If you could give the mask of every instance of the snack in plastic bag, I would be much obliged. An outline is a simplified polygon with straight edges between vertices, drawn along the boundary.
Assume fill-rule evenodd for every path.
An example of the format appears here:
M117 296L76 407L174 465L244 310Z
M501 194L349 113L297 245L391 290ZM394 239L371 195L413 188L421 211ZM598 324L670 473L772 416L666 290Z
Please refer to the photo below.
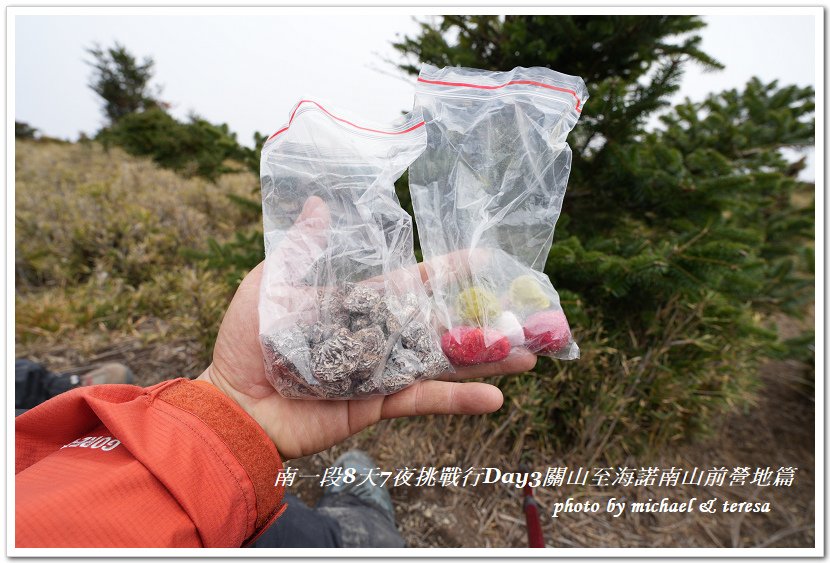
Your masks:
M551 246L554 227L560 213L572 157L565 138L575 125L588 94L582 79L543 68L517 68L509 72L492 72L461 68L438 68L424 64L418 80L415 106L422 109L427 131L427 150L409 169L410 188L423 255L427 262L438 256L453 255L460 267L429 270L435 312L444 328L441 347L454 365L468 365L503 360L514 346L524 346L534 353L564 359L575 359L580 355L554 287L542 270Z
M420 112L414 112L390 127L363 124L306 99L295 106L288 124L270 138L262 150L261 177L266 258L260 291L259 329L268 380L284 396L294 398L348 398L396 392L420 379L433 378L452 368L442 353L437 333L430 323L430 306L414 256L411 217L402 209L394 191L394 182L424 149L426 136Z

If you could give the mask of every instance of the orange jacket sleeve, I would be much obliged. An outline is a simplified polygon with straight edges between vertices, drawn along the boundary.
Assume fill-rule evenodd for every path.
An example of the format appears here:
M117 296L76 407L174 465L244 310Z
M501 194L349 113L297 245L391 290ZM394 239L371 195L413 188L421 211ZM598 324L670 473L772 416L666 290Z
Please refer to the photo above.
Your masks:
M179 379L144 388L128 385L103 385L78 388L58 396L16 418L15 547L239 547L255 539L282 511L283 487L273 486L282 465L275 446L260 427L243 410L209 383Z

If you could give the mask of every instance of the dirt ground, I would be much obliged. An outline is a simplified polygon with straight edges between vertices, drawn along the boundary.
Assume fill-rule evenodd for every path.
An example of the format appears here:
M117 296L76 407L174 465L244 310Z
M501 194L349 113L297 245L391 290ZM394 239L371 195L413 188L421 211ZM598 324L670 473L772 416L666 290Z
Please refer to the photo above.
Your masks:
M694 444L679 445L655 459L617 459L608 465L637 468L648 466L710 469L714 467L798 467L792 487L594 487L537 488L536 495L539 502L546 545L558 547L813 547L815 540L815 491L814 486L815 414L811 388L804 382L807 367L793 362L770 362L761 368L762 389L755 407L724 417L715 436ZM511 420L509 411L504 424L493 432L484 418L433 416L416 421L384 421L330 450L290 462L303 475L320 474L341 453L355 446L371 453L381 470L416 469L426 466L495 467L505 471L516 471L519 460L528 458L523 445L511 442L505 431ZM391 487L398 523L409 547L524 547L527 543L520 490L502 485L480 485L476 487ZM148 385L164 379L201 373L198 346L193 342L158 339L153 336L164 332L164 325L149 321L134 335L88 337L71 347L56 345L47 349L29 350L18 348L17 354L43 362L54 371L72 371L82 373L106 361L120 361L134 368L139 384ZM565 514L556 519L548 517L554 504L568 499L606 501L609 497L625 498L630 502L666 497L681 502L691 498L772 503L770 513L730 514L634 514L627 511L618 519L606 514ZM543 470L549 466L596 467L601 464L572 453L553 459L533 459L533 470ZM323 493L317 478L298 478L290 490L311 504Z
M582 488L572 487L536 489L546 545L558 547L813 547L815 539L814 438L814 415L797 382L803 366L772 362L763 368L763 393L756 408L724 418L719 435L696 444L682 445L654 460L621 459L618 465L637 468L647 466L709 469L720 467L798 467L792 487L727 486L717 487ZM437 487L429 488L400 487L391 489L399 526L409 546L416 547L525 547L527 542L520 490L508 486L480 485L474 488ZM484 425L471 419L433 417L419 424L388 421L329 451L291 462L301 474L318 474L346 450L355 446L370 452L383 470L429 466L494 467L515 472L521 452L514 451L510 444L483 430ZM583 501L589 499L605 503L610 497L625 498L630 502L667 497L674 501L715 498L737 502L771 502L771 513L727 514L625 514L617 519L605 513L560 515L556 520L549 517L553 504L570 498ZM313 504L323 491L316 479L298 478L291 491ZM549 466L596 467L575 455L552 460L538 460L533 469L540 470Z

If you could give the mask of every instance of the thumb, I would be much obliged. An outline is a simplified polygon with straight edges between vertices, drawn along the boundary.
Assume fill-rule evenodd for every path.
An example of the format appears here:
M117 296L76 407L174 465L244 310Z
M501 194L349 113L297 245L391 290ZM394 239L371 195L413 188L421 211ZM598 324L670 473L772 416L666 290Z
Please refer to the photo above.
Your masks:
M285 283L291 285L299 284L313 264L322 255L326 248L330 223L330 215L328 206L320 197L312 196L307 199L299 216L275 249L271 253L267 260L273 266L269 268L271 275L271 282Z

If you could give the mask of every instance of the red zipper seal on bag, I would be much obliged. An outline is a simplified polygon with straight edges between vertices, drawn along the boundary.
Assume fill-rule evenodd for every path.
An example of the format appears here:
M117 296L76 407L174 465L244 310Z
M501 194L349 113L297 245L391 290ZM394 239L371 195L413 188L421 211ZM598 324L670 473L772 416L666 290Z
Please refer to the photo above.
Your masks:
M581 101L577 94L574 90L564 88L529 80L513 80L501 85L482 85L469 83L451 82L432 80L426 79L419 77L418 82L436 85L447 86L477 88L475 89L493 90L503 88L510 85L527 85L536 86L572 95L576 101L575 110L581 114Z
M401 131L384 131L363 127L335 115L330 112L318 103L312 100L301 100L296 106L290 117L287 125L276 132L267 139L269 141L288 129L291 125L297 112L302 104L307 103L313 104L330 117L336 120L351 126L357 129L369 132L391 135L404 134L424 126L425 122L421 121L410 127Z

